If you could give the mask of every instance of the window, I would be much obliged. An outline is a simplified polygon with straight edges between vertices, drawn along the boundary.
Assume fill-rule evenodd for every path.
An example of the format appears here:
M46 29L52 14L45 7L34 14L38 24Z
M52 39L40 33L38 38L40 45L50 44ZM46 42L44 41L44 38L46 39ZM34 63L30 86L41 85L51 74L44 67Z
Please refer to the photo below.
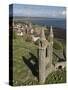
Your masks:
M46 47L46 58L48 55L48 49Z
M40 40L41 48L42 46L42 42Z
M61 64L59 67L58 65L58 69L62 69L62 68Z

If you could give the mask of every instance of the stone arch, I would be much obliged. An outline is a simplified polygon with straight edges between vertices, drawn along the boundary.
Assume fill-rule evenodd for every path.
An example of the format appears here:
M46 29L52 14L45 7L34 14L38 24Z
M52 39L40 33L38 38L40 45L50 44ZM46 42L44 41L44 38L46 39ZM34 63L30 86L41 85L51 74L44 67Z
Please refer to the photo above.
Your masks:
M59 64L58 69L62 69L62 65L60 65Z
M62 63L57 63L55 66L56 71L58 69L62 69L66 66L66 62L60 62Z

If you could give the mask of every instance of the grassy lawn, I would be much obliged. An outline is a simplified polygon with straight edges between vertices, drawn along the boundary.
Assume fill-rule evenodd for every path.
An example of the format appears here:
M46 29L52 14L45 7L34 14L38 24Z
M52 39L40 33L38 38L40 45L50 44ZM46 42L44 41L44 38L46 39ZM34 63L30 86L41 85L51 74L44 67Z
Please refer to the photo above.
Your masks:
M48 84L52 84L61 83L65 83L66 81L66 70L64 68L61 72L60 70L55 71L48 75L48 77L46 79L45 83Z
M13 84L14 86L23 85L37 85L38 83L38 77L37 79L38 71L38 64L37 66L38 62L37 64L38 60L38 56L37 52L38 46L36 45L32 42L28 42L23 39L23 37L15 37L17 38L13 39ZM56 83L65 82L65 77L64 79L65 76L66 71L65 73L65 71L61 72L59 72L59 75L60 76L57 77L58 73L57 72L59 71L55 72L54 72L48 76L45 83L47 84L48 83ZM54 60L52 61L56 63L56 57L53 57ZM61 77L62 80L59 81L59 80L58 77L59 77ZM54 49L54 52L57 52L57 50ZM59 51L58 49L58 52L59 54L62 50ZM57 80L56 82L55 77L54 79L55 76L57 79ZM51 77L52 77L53 78L49 78ZM54 77L53 77L52 76L54 76Z
M19 38L13 39L13 84L16 85L24 85L28 84L26 85L34 83L33 84L35 83L36 85L37 80L33 74L32 73L29 67L28 68L28 64L27 66L25 62L24 63L24 58L27 60L29 60L30 57L31 59L31 55L34 55L36 58L37 54L37 46L32 43L33 42L28 42L24 41L22 37L17 37ZM27 61L29 62L31 61Z

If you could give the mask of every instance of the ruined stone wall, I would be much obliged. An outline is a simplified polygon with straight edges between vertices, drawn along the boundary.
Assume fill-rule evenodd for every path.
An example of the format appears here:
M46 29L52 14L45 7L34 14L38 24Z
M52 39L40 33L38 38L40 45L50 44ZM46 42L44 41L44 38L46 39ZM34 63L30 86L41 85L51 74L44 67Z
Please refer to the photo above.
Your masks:
M45 49L47 48L39 48L39 83L42 84L45 82L45 72L46 74L45 65L45 52L46 54Z

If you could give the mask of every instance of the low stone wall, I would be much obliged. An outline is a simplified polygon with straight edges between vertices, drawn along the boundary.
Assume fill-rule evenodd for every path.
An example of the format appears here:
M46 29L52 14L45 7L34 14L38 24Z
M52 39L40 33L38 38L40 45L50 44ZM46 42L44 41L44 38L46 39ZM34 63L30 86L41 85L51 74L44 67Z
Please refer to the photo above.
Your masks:
M65 66L66 68L66 62L58 62L55 66L55 70L60 69L62 68L62 70Z

